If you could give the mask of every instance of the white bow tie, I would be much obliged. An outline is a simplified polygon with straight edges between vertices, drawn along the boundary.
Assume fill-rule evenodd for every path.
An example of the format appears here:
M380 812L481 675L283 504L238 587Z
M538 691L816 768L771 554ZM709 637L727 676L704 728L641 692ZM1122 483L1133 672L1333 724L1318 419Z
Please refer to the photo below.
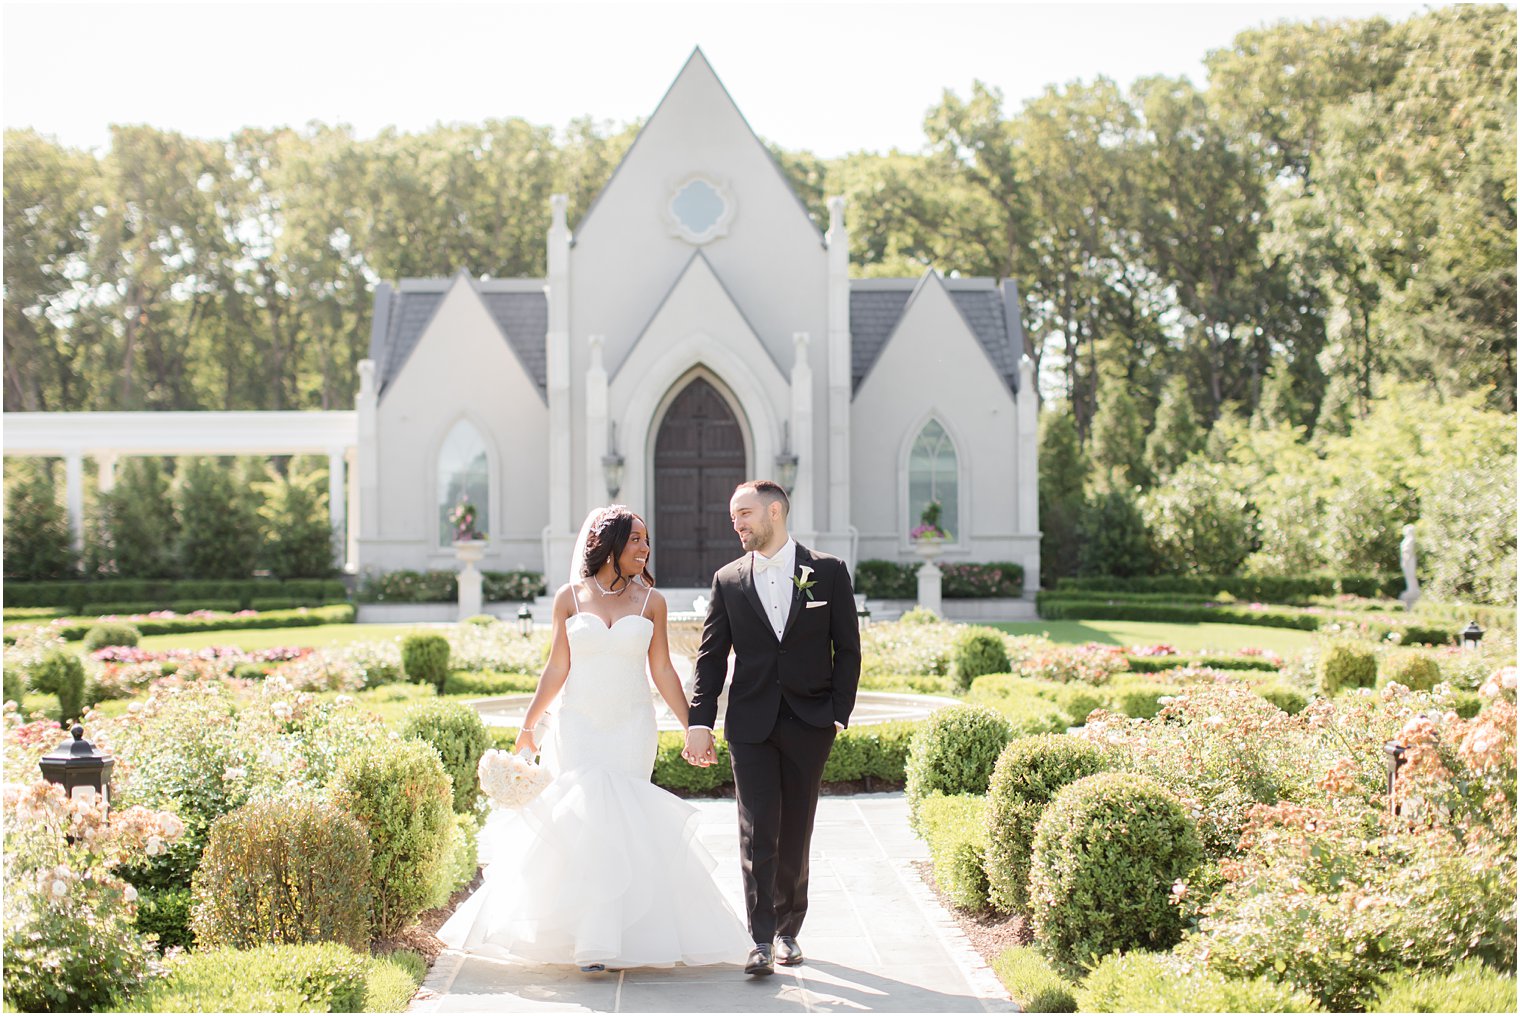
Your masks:
M759 573L769 569L784 569L785 562L778 556L771 558L766 558L756 553L753 555L754 567L754 572Z

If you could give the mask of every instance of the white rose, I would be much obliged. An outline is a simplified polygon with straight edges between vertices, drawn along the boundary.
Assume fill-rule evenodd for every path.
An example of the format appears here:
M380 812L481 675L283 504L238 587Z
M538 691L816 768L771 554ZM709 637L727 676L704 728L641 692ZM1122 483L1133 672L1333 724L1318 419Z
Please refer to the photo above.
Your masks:
M123 893L124 900L129 903L135 902L138 898L138 893L134 886L127 884Z
M51 886L51 894L55 897L61 898L67 895L68 889L66 882L60 879L54 880Z

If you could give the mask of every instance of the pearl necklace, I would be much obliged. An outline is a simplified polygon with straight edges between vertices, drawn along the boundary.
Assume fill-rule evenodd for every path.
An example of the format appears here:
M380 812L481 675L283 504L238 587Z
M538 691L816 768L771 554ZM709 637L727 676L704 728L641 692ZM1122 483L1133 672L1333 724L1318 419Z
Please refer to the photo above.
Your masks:
M631 586L631 581L621 589L615 590L609 590L602 586L602 585L594 574L590 576L593 583L600 592L604 595L621 595L627 591Z

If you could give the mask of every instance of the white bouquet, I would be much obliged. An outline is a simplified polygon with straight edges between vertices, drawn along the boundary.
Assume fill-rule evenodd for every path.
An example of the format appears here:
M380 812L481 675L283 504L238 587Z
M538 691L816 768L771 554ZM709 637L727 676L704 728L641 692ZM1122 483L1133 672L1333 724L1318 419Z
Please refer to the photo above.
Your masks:
M545 768L534 763L529 757L493 748L483 755L478 765L478 775L481 788L494 805L510 809L520 809L535 799L552 781L552 776Z

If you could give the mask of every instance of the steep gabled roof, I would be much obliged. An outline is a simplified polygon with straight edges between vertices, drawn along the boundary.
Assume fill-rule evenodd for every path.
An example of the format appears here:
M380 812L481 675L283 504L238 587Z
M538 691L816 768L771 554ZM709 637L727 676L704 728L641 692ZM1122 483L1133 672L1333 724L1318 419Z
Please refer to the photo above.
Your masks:
M1016 284L1011 280L996 281L985 278L961 279L939 279L964 321L1012 392L1018 392L1018 366L1024 351L1023 335ZM938 276L931 269L918 279L851 279L850 303L852 342L852 391L857 391L905 316L906 310L929 280Z
M382 283L377 289L369 357L376 362L378 392L382 396L401 371L459 275L448 279L404 279L395 287ZM547 402L547 363L546 359L547 305L542 280L478 280L465 276L484 304L503 338Z
M705 68L712 77L728 104L770 163L787 191L796 203L803 218L817 235L820 246L825 245L822 229L812 219L804 203L793 188L784 171L769 148L758 136L707 59L700 46L696 46L651 115L644 123L612 174L575 225L571 235L573 244L624 167L633 156L643 138L683 78L698 67Z

